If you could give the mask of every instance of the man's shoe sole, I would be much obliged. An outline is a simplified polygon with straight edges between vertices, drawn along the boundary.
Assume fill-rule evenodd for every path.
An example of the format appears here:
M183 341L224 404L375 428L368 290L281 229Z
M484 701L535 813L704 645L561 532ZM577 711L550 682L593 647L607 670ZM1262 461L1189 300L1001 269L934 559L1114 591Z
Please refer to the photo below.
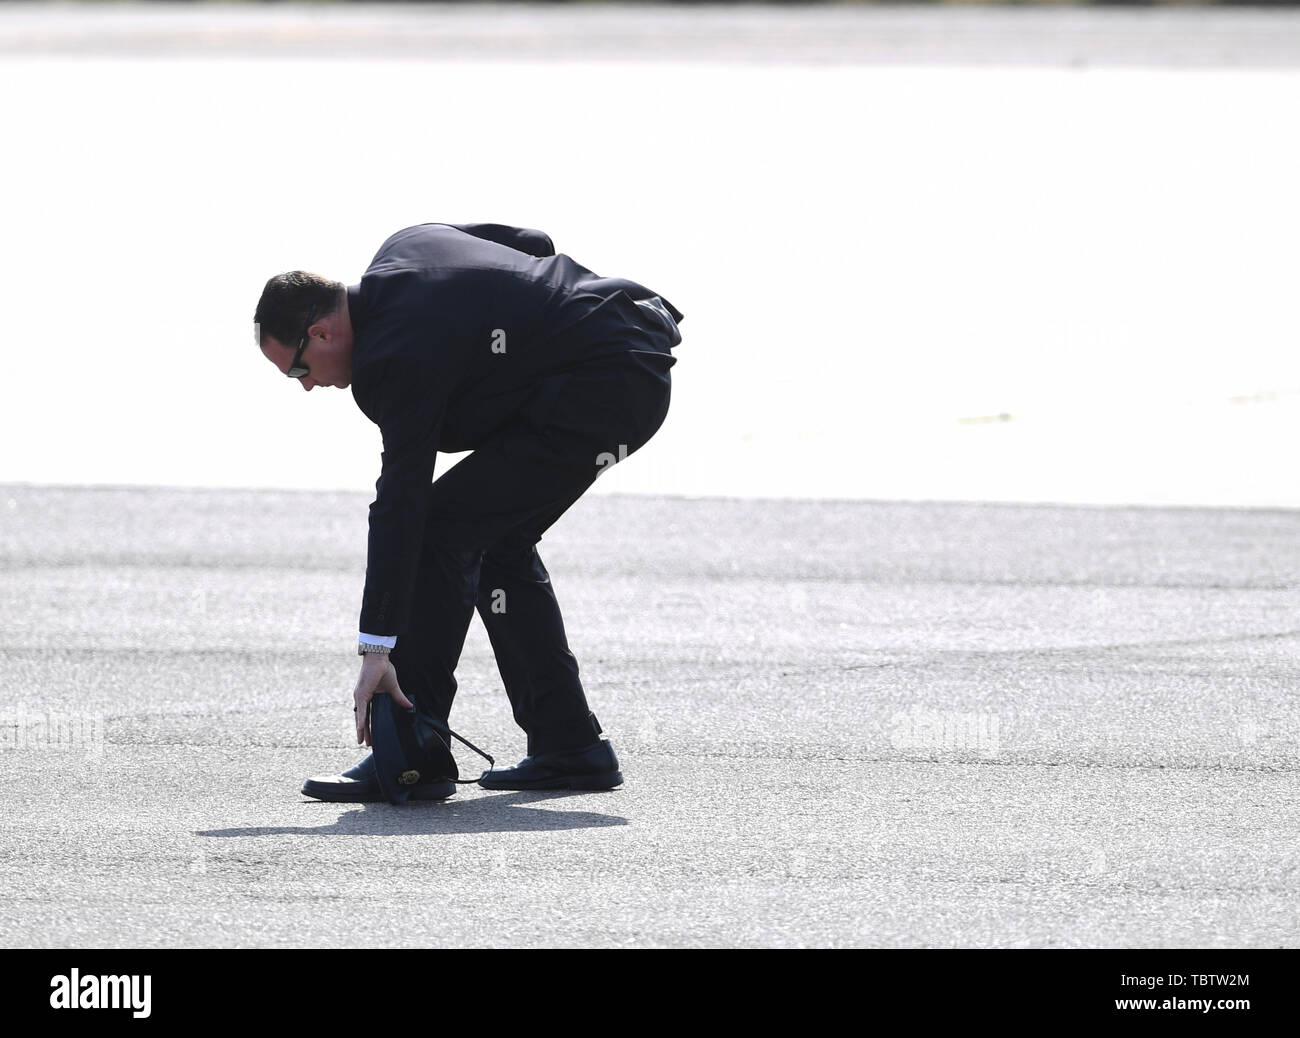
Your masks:
M497 782L481 778L478 783L482 788L496 790L511 790L520 791L562 789L585 790L601 790L610 789L622 784L624 780L621 771L616 771L587 775L558 776L550 778L529 780L517 780L503 779Z
M358 788L339 787L328 784L315 784L308 780L303 786L301 791L302 795L325 802L342 803L388 803L387 799L377 785L372 788L366 788L364 783L357 783ZM439 801L447 799L455 793L455 783L431 783L417 786L410 795L410 800L431 801Z

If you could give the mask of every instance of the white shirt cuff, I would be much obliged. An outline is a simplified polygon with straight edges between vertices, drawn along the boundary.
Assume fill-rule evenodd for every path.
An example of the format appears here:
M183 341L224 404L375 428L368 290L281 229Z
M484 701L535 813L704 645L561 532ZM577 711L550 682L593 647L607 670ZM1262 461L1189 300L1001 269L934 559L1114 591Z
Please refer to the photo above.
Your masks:
M396 646L397 636L382 636L370 635L363 633L359 633L358 638L359 642L365 642L371 644L381 645L391 649Z

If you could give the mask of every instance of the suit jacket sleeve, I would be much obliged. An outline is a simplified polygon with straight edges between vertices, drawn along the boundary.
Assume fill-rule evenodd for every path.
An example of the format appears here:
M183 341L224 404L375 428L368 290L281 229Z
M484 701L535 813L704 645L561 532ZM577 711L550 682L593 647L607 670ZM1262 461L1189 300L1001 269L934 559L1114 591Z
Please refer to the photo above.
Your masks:
M359 629L373 635L400 635L407 630L430 498L430 489L445 406L430 391L430 374L418 358L399 356L387 360L379 371L371 374L366 414L380 426L383 441L382 470L376 484L376 498L370 507L366 578Z
M450 225L476 237L497 243L538 258L555 256L554 244L548 235L538 230L486 223Z

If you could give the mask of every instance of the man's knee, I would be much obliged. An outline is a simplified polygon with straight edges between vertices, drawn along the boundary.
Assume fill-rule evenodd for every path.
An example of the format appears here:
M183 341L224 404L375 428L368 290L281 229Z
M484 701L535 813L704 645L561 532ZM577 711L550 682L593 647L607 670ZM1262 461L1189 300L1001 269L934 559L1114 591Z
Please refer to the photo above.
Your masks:
M536 580L547 576L535 547L537 538L530 539L511 539L500 541L484 551L482 563L484 577L500 580Z

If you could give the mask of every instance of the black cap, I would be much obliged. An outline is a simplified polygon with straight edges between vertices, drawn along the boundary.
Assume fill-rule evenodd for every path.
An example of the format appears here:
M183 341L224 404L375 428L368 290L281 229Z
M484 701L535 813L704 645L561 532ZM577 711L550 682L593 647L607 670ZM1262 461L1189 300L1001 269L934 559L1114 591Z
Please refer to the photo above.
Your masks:
M395 804L405 803L416 785L458 779L458 768L449 746L449 731L444 723L414 709L397 706L387 693L379 693L370 702L372 747L378 780L382 791L389 801Z

